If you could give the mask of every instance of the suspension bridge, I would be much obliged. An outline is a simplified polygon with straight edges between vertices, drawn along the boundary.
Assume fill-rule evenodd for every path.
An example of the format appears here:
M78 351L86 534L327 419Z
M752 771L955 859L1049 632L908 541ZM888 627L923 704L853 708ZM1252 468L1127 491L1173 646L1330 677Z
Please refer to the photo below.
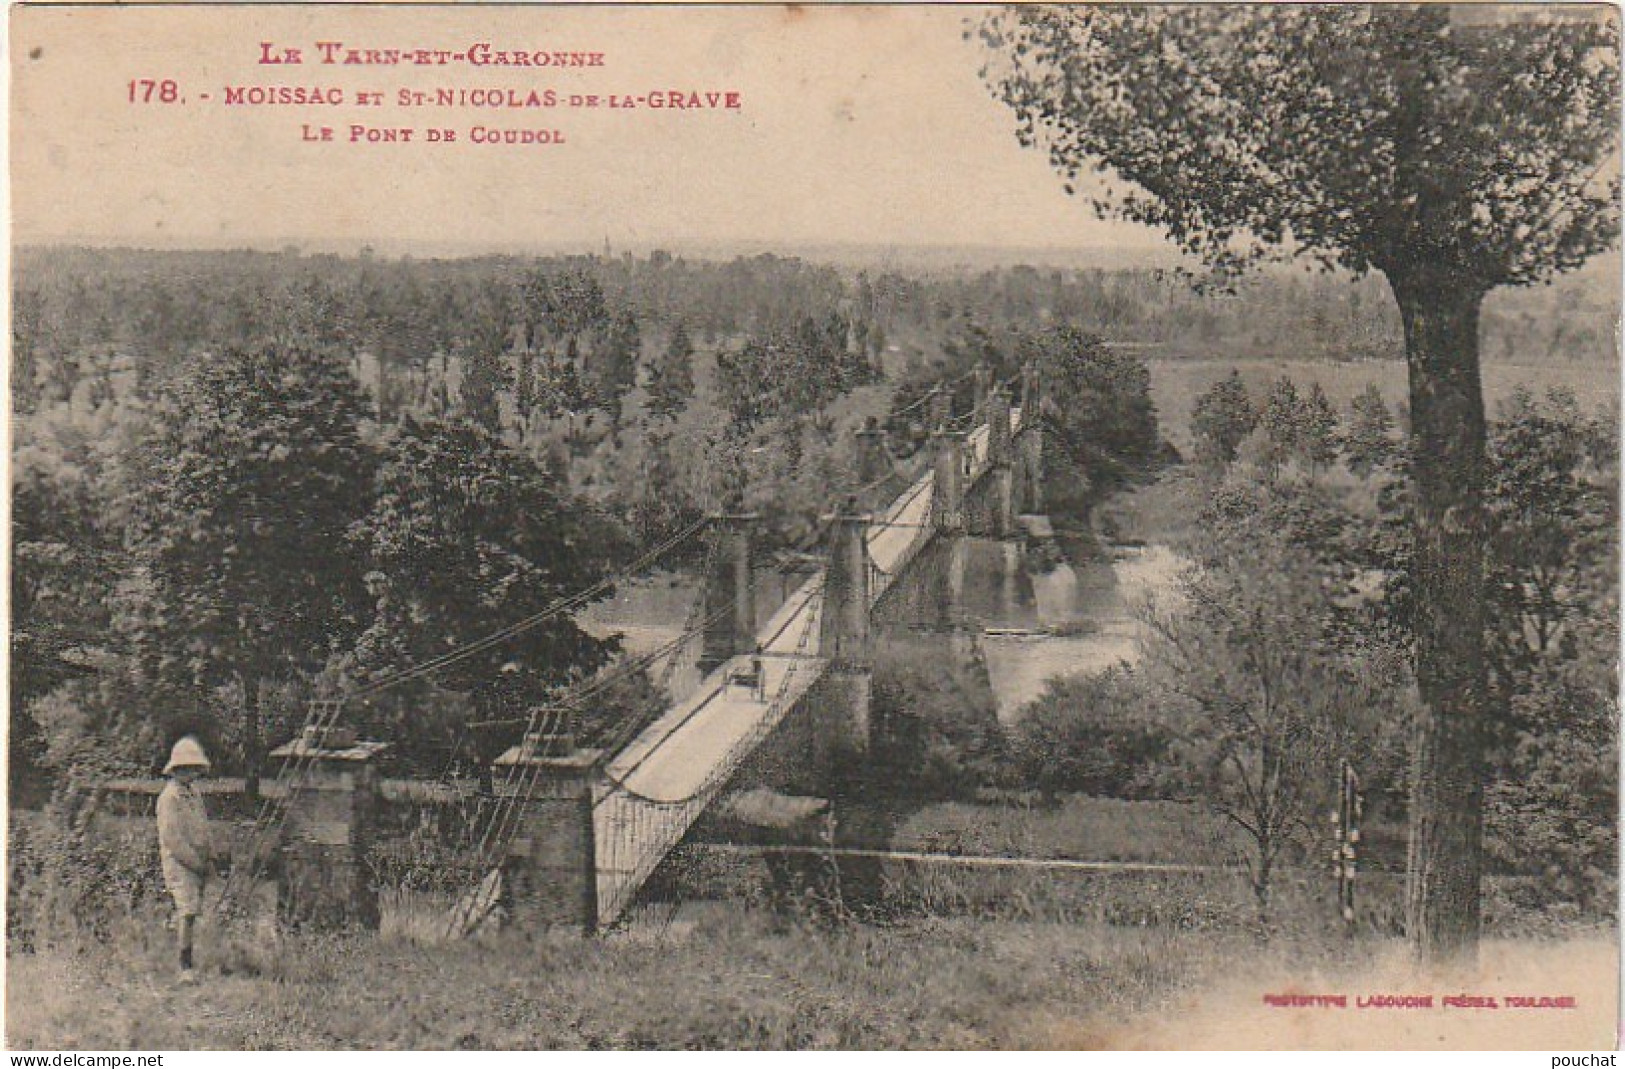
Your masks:
M1041 450L1037 420L1024 420L1040 403L1038 376L1031 367L1008 383L994 384L985 368L977 368L973 403L953 431L948 393L940 388L910 407L929 405L930 444L917 452L919 470L901 470L879 430L859 431L860 486L824 524L822 560L760 626L755 610L748 516L715 517L707 579L694 616L676 639L623 665L630 671L665 661L664 681L684 646L700 640L700 682L653 720L598 749L577 748L567 728L573 710L584 708L608 686L601 681L527 717L521 741L495 761L492 795L480 817L469 822L469 868L480 876L452 913L451 931L466 931L501 893L524 898L540 923L600 930L622 918L659 865L738 778L743 768L789 721L818 720L806 731L839 734L860 752L868 746L872 622L884 603L907 588L941 582L915 566L933 540L974 530L1000 537L1016 536L1015 513L1039 511ZM352 826L334 827L334 797L366 781L354 772L363 755L349 738L330 739L345 700L439 669L463 653L456 652L374 682L351 696L314 707L303 733L275 754L284 760L277 791L287 802L262 811L261 834L273 835L319 801L326 817L325 847L310 863L328 884L337 870L351 889L364 878L355 854L361 805L338 806ZM474 645L486 648L600 597L610 580L558 602ZM692 527L655 547L628 570L634 574L696 532ZM1006 390L1019 382L1022 403L1013 407Z

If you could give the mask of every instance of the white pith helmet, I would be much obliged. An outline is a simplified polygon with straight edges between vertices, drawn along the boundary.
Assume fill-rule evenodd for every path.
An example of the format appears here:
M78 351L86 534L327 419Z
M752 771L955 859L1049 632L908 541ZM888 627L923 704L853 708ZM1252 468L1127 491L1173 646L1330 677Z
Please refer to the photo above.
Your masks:
M180 767L198 767L206 769L211 766L200 743L193 736L187 735L178 740L172 748L169 760L163 770L166 775Z

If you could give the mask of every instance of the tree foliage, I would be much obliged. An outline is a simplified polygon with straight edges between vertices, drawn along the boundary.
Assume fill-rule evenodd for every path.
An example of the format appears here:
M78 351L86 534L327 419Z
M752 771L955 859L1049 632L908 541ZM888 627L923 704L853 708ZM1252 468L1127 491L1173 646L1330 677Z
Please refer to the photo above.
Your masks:
M719 352L717 362L722 400L739 434L747 435L764 422L780 416L796 417L819 410L844 393L872 381L874 374L865 355L850 344L850 323L844 315L833 312L822 318L804 317L791 328L780 327L749 336L739 350Z
M679 321L657 359L650 365L646 387L649 395L649 408L656 416L672 418L687 405L694 395L695 387L693 365L694 347L685 322Z
M364 398L339 357L325 350L260 346L201 360L163 396L144 447L140 472L127 488L132 497L144 603L135 637L143 659L157 674L213 688L232 682L241 696L244 725L244 760L251 779L259 770L258 707L261 682L318 669L356 635L365 622L365 597L347 533L370 499L372 459L361 439Z
M1320 383L1312 382L1308 396L1302 401L1300 437L1300 459L1307 467L1311 477L1333 465L1341 452L1339 419Z
M166 396L218 354L259 336L284 349L324 339L392 427L405 416L421 426L408 436L360 420L360 437L403 494L417 493L404 470L419 461L438 472L508 470L511 459L455 459L505 449L544 473L554 495L533 520L587 523L595 552L614 542L612 516L647 545L722 504L723 472L743 468L749 505L764 512L763 547L810 545L819 512L853 485L852 431L987 360L1003 381L1051 345L1049 420L1058 432L1074 418L1089 431L1052 442L1047 478L1083 462L1108 483L1156 447L1142 360L1089 339L1102 331L1171 345L1206 337L1224 354L1293 357L1308 323L1328 352L1397 356L1402 321L1372 280L1352 283L1306 275L1259 277L1222 302L1139 270L1009 268L916 278L888 270L849 284L835 271L776 256L716 264L677 258L401 260L320 256L21 249L18 284L29 294L14 327L31 347L35 412L15 423L14 681L35 672L31 702L13 704L13 758L28 741L18 713L54 776L70 765L101 775L149 770L180 726L204 732L232 771L241 739L239 683L199 687L178 660L149 675L134 643L152 602L130 512L151 481L125 469L149 414L175 418ZM1530 463L1492 441L1488 485L1508 480L1508 503L1526 496L1537 519L1548 495L1564 524L1530 524L1486 565L1492 626L1532 609L1555 620L1546 654L1515 662L1490 647L1496 716L1486 789L1491 870L1520 880L1519 901L1550 903L1553 886L1585 891L1588 912L1607 896L1592 875L1608 841L1608 796L1587 792L1611 774L1609 643L1595 621L1614 617L1597 557L1550 565L1553 596L1520 587L1503 614L1495 592L1522 559L1537 563L1606 489L1607 427L1556 416L1538 401L1539 421L1527 423L1547 461ZM1408 577L1414 497L1397 441L1394 457L1350 493L1389 505L1375 521L1334 498L1342 479L1308 484L1293 471L1262 489L1245 463L1229 473L1205 522L1239 525L1251 517L1300 546L1318 568L1332 607L1323 634L1346 659L1357 641L1411 642L1413 626L1374 611L1416 604ZM437 773L471 718L519 716L558 688L536 677L511 688L500 679L517 655L433 677L449 687L407 688L345 713L361 730L399 742L413 771ZM391 602L357 662L351 630L323 679L302 668L260 686L267 739L298 724L308 694L442 651L448 634L483 635L534 607L470 596L413 612ZM870 380L885 359L887 382L793 392L745 436L732 427L713 353L735 351L752 337L843 353L853 382ZM1610 338L1615 315L1584 278L1546 289L1499 295L1484 311L1485 346L1573 361ZM691 393L667 420L654 407L663 346L650 344L643 389L624 394L619 429L589 406L589 369L614 318L629 313L646 341L684 323L692 334ZM986 778L998 732L985 720L924 729L921 770L928 790L959 790ZM391 565L401 577L434 570L436 548L466 537L424 513L397 504L386 529L424 528L424 557ZM659 699L646 678L607 690L582 726L590 736ZM548 669L561 681L591 673L605 651L565 641ZM486 344L492 376L472 410L462 396L471 343ZM475 411L493 430L448 432L434 449L416 439ZM1053 769L1092 783L1102 754L1080 752ZM474 592L496 581L454 552L448 562ZM377 623L388 586L374 585L357 610L361 626ZM915 697L877 685L877 699L906 716ZM479 714L470 699L482 671L498 677ZM525 285L556 291L560 304L525 305ZM480 737L487 751L514 740L511 724ZM1055 736L1084 741L1058 703ZM233 456L237 433L222 429L209 445ZM942 712L968 717L979 708L960 694ZM361 587L368 563L353 556L341 565ZM373 478L355 507L371 511L381 480ZM498 477L527 508L527 482ZM1488 513L1521 516L1494 491ZM95 673L61 682L61 663ZM968 379L955 387L961 414L972 390ZM1571 480L1589 485L1574 513ZM1048 340L1034 324L1069 325ZM1392 778L1361 765L1368 785ZM1550 488L1525 495L1525 475ZM1568 761L1573 785L1555 777Z
M1019 8L987 18L981 31L994 56L986 75L1015 114L1021 141L1046 146L1052 162L1071 182L1089 167L1108 176L1091 198L1097 210L1156 227L1222 273L1233 274L1263 260L1299 256L1359 274L1374 270L1386 276L1401 314L1410 376L1415 514L1416 673L1426 712L1418 719L1407 903L1412 944L1424 956L1476 953L1479 932L1486 671L1484 651L1484 419L1478 367L1480 311L1486 294L1498 286L1527 284L1579 266L1616 240L1621 189L1617 168L1619 76L1617 19L1587 12L1513 21L1444 5L1311 7L1153 7Z
M875 763L889 771L881 788L885 794L915 805L920 799L969 797L977 786L991 782L997 769L1000 735L985 665L974 659L954 659L944 664L931 664L921 657L918 643L894 639L876 644L875 674L870 715L877 726ZM855 770L844 768L833 770L837 781L852 776Z
M1343 444L1345 456L1350 469L1356 475L1364 477L1393 458L1397 450L1397 443L1394 438L1394 421L1380 391L1374 384L1369 384L1350 401L1350 417Z
M1516 675L1534 660L1553 656L1572 658L1578 631L1611 615L1610 592L1616 585L1617 492L1616 436L1605 422L1584 416L1571 392L1554 390L1542 402L1520 388L1503 405L1491 433L1490 519L1492 532L1489 583L1493 620L1492 662L1505 674Z
M1036 787L1050 797L1062 792L1077 792L1104 797L1141 798L1160 796L1166 787L1162 780L1168 763L1171 739L1165 725L1145 715L1146 693L1133 672L1120 666L1093 674L1057 677L1049 680L1043 693L1024 708L1008 734L1006 749L1010 771L1020 785Z
M1617 425L1610 410L1588 416L1564 389L1538 397L1519 387L1505 400L1490 427L1486 649L1488 666L1485 848L1489 870L1498 876L1497 913L1504 922L1510 908L1519 919L1590 920L1612 915L1616 834L1618 725ZM1407 567L1413 543L1405 454L1381 436L1391 457L1380 466L1349 465L1363 481L1353 486L1280 479L1266 484L1239 465L1215 492L1202 527L1224 537L1257 525L1309 555L1321 571L1332 641L1346 654L1358 649L1399 650L1411 643L1416 609ZM1386 751L1380 748L1355 762L1371 798L1388 798L1396 780ZM1358 408L1386 415L1373 389Z
M636 319L629 310L623 309L611 317L598 344L587 361L586 370L590 397L594 405L610 414L612 421L619 423L622 397L636 384L642 345L641 333Z
M1149 369L1138 355L1107 345L1102 337L1066 323L1022 335L1017 348L1019 363L1034 362L1044 383L1046 443L1084 472L1093 485L1104 488L1120 487L1152 468L1160 441L1156 410L1151 394Z
M40 790L49 740L32 703L72 681L94 673L122 652L114 636L118 595L125 559L124 530L129 511L118 495L124 461L144 430L146 414L137 406L108 402L86 411L61 402L39 405L21 418L11 469L12 542L11 546L8 774L13 803Z
M374 674L423 661L481 639L601 580L618 547L613 527L582 503L571 499L541 466L472 423L407 420L392 434L370 495L371 508L349 528L349 549L363 558L371 620L354 647L358 667ZM604 664L614 647L590 636L566 612L435 673L436 684L468 694L484 720L518 716L562 685Z
M1239 446L1257 424L1258 415L1238 371L1233 368L1228 376L1216 382L1196 400L1191 417L1191 430L1196 442L1198 459L1208 467L1223 468L1235 460Z
M1300 859L1316 841L1315 817L1326 809L1341 761L1356 760L1370 774L1382 733L1404 723L1406 677L1397 651L1347 629L1335 591L1348 575L1334 548L1337 524L1311 499L1300 499L1273 480L1254 484L1250 508L1222 494L1206 512L1192 551L1195 561L1180 583L1176 602L1153 608L1144 670L1153 696L1160 698L1174 761L1183 768L1186 788L1237 827L1248 845L1244 860L1263 923L1269 924L1272 888L1282 861Z
M1469 20L1447 7L1390 5L1286 8L1024 8L988 20L982 34L996 54L987 74L1018 118L1022 141L1047 147L1053 164L1071 180L1096 167L1120 180L1094 195L1097 208L1159 228L1207 262L1230 270L1299 254L1358 273L1375 268L1393 278L1421 268L1469 281L1482 292L1502 284L1526 284L1575 267L1612 242L1618 225L1619 178L1602 173L1616 142L1618 101L1617 26L1603 17L1531 19L1511 25Z
M477 294L465 322L465 330L456 346L461 368L458 387L458 404L463 417L494 433L500 433L502 426L502 395L515 384L514 371L507 362L514 331L510 294L493 287Z
M1258 426L1262 436L1262 459L1271 477L1275 478L1284 464L1303 449L1304 441L1303 403L1294 383L1289 377L1282 375L1274 381L1267 392L1263 403Z

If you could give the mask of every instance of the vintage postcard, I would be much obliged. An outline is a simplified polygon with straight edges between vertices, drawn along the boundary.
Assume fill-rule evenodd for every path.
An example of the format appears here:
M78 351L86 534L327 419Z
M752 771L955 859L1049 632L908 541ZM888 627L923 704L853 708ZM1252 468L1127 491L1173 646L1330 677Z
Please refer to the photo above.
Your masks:
M10 8L10 572L5 1044L17 1051L496 1049L1494 1049L1612 1052L1618 1040L1620 12L1609 5L84 5Z

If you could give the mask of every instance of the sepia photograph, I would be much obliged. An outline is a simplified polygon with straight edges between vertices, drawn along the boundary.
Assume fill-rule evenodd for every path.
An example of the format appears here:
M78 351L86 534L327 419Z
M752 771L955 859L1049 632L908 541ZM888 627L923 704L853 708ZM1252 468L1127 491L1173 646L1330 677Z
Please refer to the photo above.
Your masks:
M9 534L4 1046L14 1052L657 1050L1615 1050L1619 1042L1621 11L1615 4L35 4L9 7Z

